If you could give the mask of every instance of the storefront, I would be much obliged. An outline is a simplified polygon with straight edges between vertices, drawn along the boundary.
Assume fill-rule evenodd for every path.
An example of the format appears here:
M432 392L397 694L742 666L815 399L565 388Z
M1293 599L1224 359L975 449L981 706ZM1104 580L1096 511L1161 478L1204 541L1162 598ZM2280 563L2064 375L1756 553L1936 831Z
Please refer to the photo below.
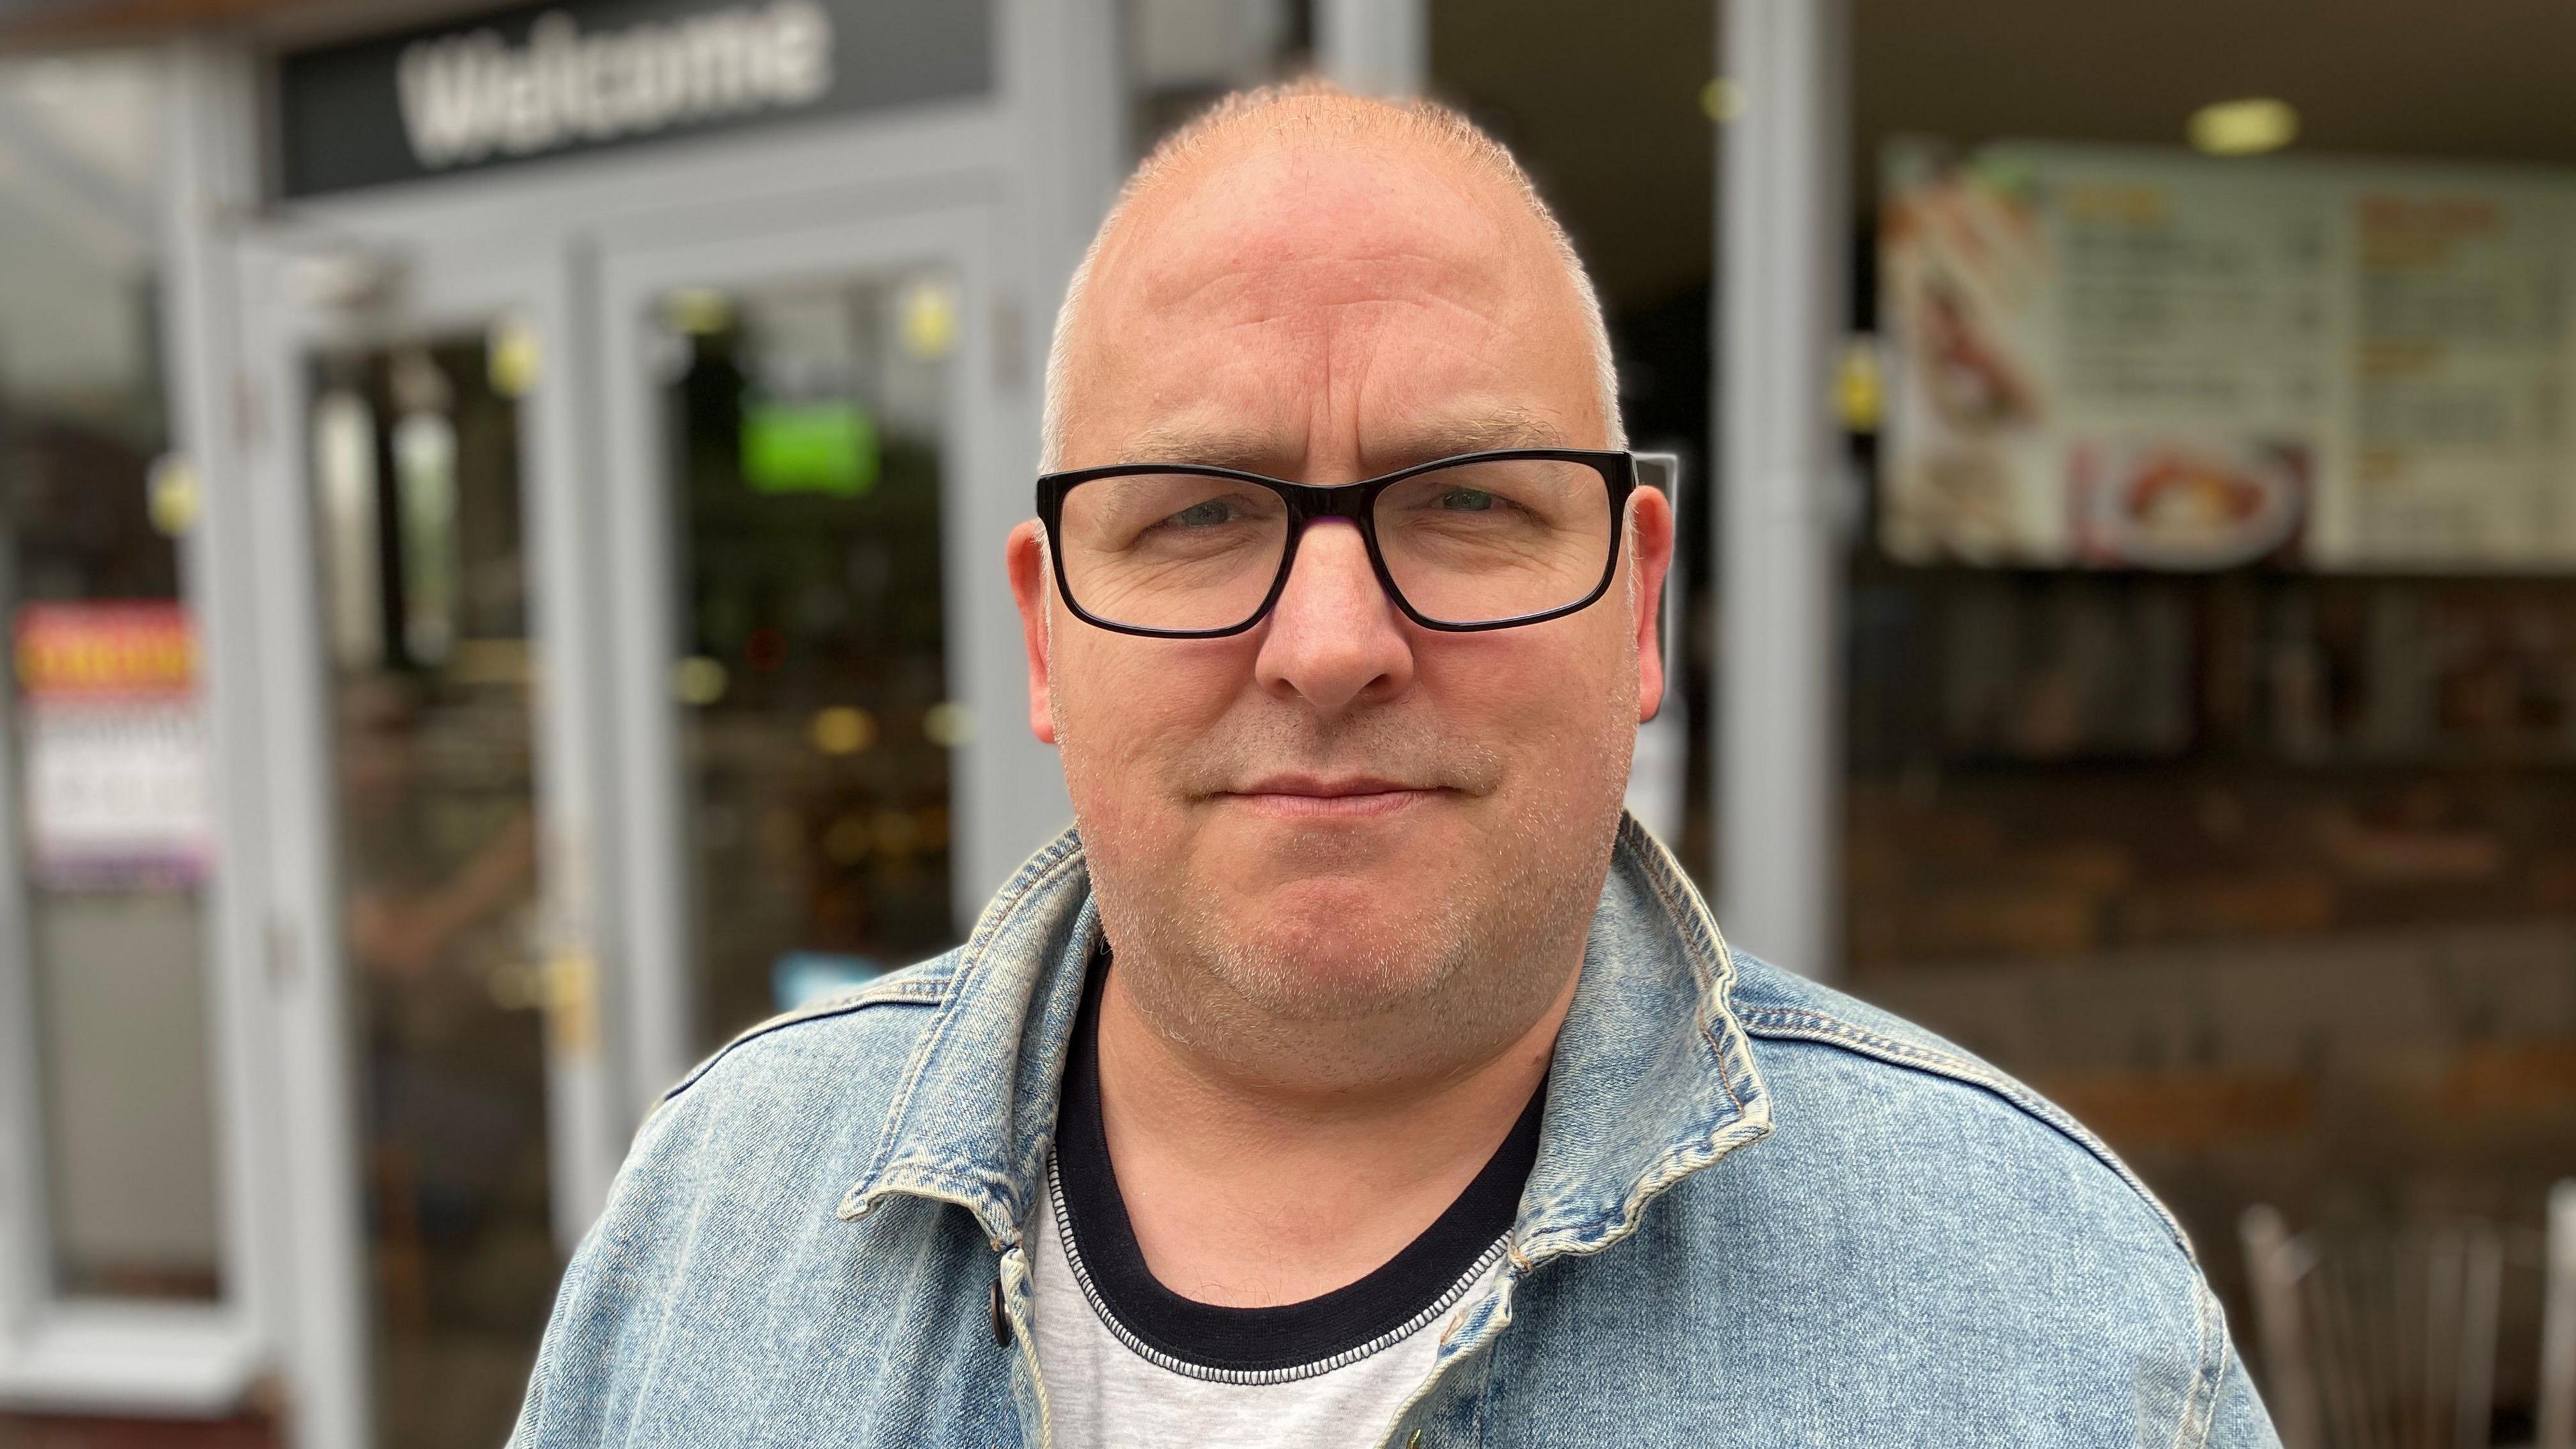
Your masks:
M103 76L141 129L118 270L65 246L123 305L84 318L131 352L89 364L133 397L64 385L64 433L12 437L114 518L25 519L17 559L69 558L20 592L21 693L19 755L30 817L10 1026L12 1164L1 1393L22 1409L198 1415L262 1406L297 1444L495 1442L506 1427L553 1284L648 1103L697 1056L786 999L946 947L997 882L1069 816L1050 754L1030 739L998 539L1024 513L1046 319L1125 154L1115 28L1084 4L915 6L859 0L582 0L544 7L274 6L181 33L82 35L25 64L40 80ZM48 302L13 250L17 321ZM74 204L105 164L57 157Z
M248 1420L299 1445L489 1443L510 1414L554 1279L652 1096L710 1046L786 1001L956 941L989 891L1068 816L1052 754L1031 741L998 540L1025 512L1047 328L1062 282L1125 167L1155 135L1224 89L1303 69L1456 101L1527 160L1603 287L1633 440L1683 453L1676 701L1641 742L1638 802L1712 887L1733 941L1921 1018L2069 1102L2175 1203L2240 1316L2239 1209L2434 1200L2521 1215L2576 1145L2576 812L2567 808L2576 704L2559 410L2476 457L2403 431L2496 423L2493 401L2576 376L2528 337L2444 375L2405 326L2478 324L2503 276L2552 298L2556 202L2576 153L2527 58L2576 42L2543 6L2440 52L2407 44L2429 12L2334 32L2354 80L2328 88L2301 52L2321 19L2248 44L2217 0L2150 13L2029 5L1639 0L1611 15L1533 0L614 0L116 4L31 6L0 74L0 417L17 675L0 924L0 1407ZM2316 150L2382 160L2218 160L2181 147L2193 106L2297 90ZM1903 222L1944 210L1982 245L2032 221L2060 243L2094 247L2048 279L1957 271ZM2379 306L2388 337L2294 355L2290 282ZM2278 391L2257 418L2232 396L2133 406L2157 375ZM2060 461L2130 476L2144 510L2085 512ZM2089 350L1996 371L1995 316ZM2231 275L2249 203L2260 227L2325 247ZM2181 297L2205 317L2157 342L2137 318ZM2386 403L2328 417L2306 374ZM2072 87L2067 56L2130 57Z

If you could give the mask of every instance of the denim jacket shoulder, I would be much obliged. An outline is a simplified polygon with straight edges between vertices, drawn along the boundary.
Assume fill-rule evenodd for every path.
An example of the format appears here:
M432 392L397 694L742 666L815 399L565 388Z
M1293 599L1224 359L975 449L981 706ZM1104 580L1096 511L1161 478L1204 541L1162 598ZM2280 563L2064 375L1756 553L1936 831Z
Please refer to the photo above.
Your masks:
M2192 1244L2171 1212L2117 1155L2061 1108L2003 1071L1930 1031L1844 993L1737 952L1740 976L1733 998L1736 1016L1748 1034L1760 1041L1808 1044L1895 1072L1897 1082L1913 1076L1972 1089L1966 1093L1940 1093L1936 1110L1977 1121L2006 1139L2027 1137L2026 1151L2066 1159L2072 1171L2104 1173L2134 1198L2141 1212L2184 1258L2197 1266ZM1796 1053L1776 1048L1761 1053L1766 1066L1792 1059ZM1855 1069L1876 1076L1871 1066Z
M2109 1148L2031 1088L1938 1036L1841 993L1736 952L1727 1006L1749 1041L1772 1117L1762 1140L1666 1192L1627 1248L1527 1280L1514 1306L1518 1327L1494 1347L1484 1412L1513 1421L1544 1412L1567 1441L1625 1442L1625 1410L1577 1391L1571 1376L1603 1367L1550 1346L1615 1333L1614 1318L1673 1325L1653 1356L1661 1382L1725 1386L1709 1396L1759 1417L1823 1426L1821 1443L2148 1444L2161 1449L2274 1445L2273 1432L2189 1241L2170 1213ZM1819 1359L1841 1363L1844 1376L1820 1383Z

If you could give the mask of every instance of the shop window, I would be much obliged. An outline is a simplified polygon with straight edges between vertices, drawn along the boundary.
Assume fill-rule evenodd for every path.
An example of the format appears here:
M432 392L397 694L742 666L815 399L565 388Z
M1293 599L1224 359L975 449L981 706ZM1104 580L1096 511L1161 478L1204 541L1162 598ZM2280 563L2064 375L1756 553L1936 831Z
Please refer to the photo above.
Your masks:
M2227 6L1926 8L1868 2L1854 16L1856 218L1871 248L1856 293L1886 405L1855 437L1872 504L1850 563L1845 943L1854 987L2026 1075L2104 1133L2179 1212L2240 1312L2239 1214L2263 1202L2302 1222L2473 1214L2536 1226L2550 1178L2576 1157L2576 441L2576 313L2569 308L2576 151L2550 78L2524 58L2576 43L2576 21L2536 10L2426 47L2421 26L2247 25ZM2529 1404L2528 1354L2505 1352L2498 1429Z
M32 1044L32 1117L41 1152L36 1208L52 1296L211 1300L222 1292L203 958L205 885L213 863L194 633L176 556L194 498L184 468L169 460L155 283L158 93L148 59L106 53L15 62L0 69L0 492L8 536L0 548L14 657L9 722L15 891L23 901L22 934L4 953L24 962Z

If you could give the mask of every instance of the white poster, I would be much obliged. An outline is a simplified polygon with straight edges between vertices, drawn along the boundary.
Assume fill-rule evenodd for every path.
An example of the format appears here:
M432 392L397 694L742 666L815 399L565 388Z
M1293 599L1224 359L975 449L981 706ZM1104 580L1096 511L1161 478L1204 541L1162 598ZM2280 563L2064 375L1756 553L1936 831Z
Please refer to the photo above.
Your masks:
M203 879L212 841L206 786L205 741L194 676L193 636L185 612L173 603L131 602L30 604L18 610L15 639L27 833L35 877L51 889L130 889L185 885Z
M1959 160L1915 142L1890 148L1882 236L1882 295L1892 377L1880 534L1890 554L1911 561L2202 569L2265 561L2333 570L2538 571L2576 566L2576 448L2571 448L2571 242L2576 242L2576 180L2543 173L2266 159L2221 161L2157 151L2051 145L1996 145Z

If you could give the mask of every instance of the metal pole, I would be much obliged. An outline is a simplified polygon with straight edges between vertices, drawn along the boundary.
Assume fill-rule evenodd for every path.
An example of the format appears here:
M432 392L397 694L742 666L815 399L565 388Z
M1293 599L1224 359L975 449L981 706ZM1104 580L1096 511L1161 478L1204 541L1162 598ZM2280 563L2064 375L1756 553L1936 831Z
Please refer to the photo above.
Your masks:
M1722 503L1713 513L1720 572L1719 706L1715 714L1722 918L1731 939L1783 966L1823 978L1838 974L1839 618L1844 455L1831 407L1833 369L1848 322L1846 0L1721 0L1720 66L1738 99L1719 146L1718 377Z
M1411 97L1423 93L1429 78L1429 27L1426 0L1319 0L1315 12L1317 65L1324 75L1356 94Z

